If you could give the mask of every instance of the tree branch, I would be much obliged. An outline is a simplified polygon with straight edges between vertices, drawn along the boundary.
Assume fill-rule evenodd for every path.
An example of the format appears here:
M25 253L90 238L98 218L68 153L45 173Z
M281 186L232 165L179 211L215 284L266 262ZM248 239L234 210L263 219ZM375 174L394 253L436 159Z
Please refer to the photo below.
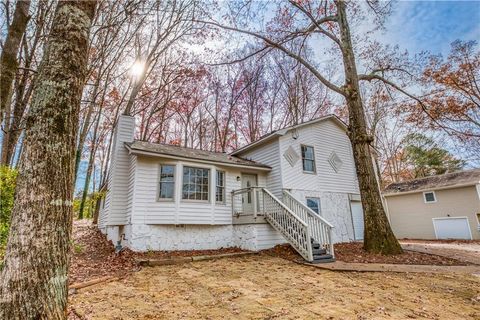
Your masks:
M474 137L479 137L479 135L462 132L450 127L447 127L442 124L433 116L431 114L428 110L426 105L424 104L422 100L406 91L394 83L387 79L383 77L376 74L369 74L367 75L363 74L358 75L359 80L368 81L378 80L392 87L406 96L416 101L420 105L422 109L428 116L431 120L448 134L450 135L449 130L457 134L466 135Z
M339 39L333 34L327 31L321 27L321 23L322 24L326 22L336 22L337 20L337 16L327 16L321 19L317 20L316 21L315 17L297 2L292 0L289 0L290 4L297 8L298 9L303 13L311 20L313 24L308 30L312 31L316 27L321 34L323 34L329 38L333 41L338 45L341 50L342 46Z
M288 56L296 60L306 67L310 71L312 72L317 79L327 87L332 90L344 96L345 96L345 92L339 87L328 80L319 73L314 66L313 66L300 56L294 53L279 43L260 34L252 31L244 30L229 26L227 26L214 22L209 21L195 20L195 22L202 23L215 26L223 29L237 32L253 36L264 41L266 44L283 52Z

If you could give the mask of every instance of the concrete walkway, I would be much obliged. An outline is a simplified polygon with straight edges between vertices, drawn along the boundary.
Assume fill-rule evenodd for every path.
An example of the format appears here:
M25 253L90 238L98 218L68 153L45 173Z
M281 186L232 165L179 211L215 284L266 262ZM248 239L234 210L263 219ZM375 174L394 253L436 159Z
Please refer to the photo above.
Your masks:
M412 273L448 273L471 274L480 275L480 266L476 265L468 266L445 266L423 265L413 265L391 264L358 263L348 263L340 261L335 261L337 262L319 264L301 263L313 267L335 271L344 271L367 272L389 272Z
M400 241L403 249L441 256L455 259L464 262L480 265L480 243L452 243L425 241L426 242L418 241Z

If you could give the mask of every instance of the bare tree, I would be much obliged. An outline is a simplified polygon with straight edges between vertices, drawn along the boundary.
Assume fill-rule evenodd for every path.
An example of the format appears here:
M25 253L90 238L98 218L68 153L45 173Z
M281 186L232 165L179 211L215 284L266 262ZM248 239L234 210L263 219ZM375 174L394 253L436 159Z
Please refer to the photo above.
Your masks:
M184 0L180 1L172 1L164 2L154 1L148 6L143 14L148 15L151 22L149 25L151 29L144 29L144 32L138 33L137 42L137 52L136 56L137 62L142 65L143 71L137 75L133 82L129 97L125 109L125 114L131 114L133 110L135 100L146 80L158 62L160 57L173 45L179 40L192 32L194 26L193 22L196 6L196 0Z
M0 319L66 319L69 255L72 224L72 214L75 138L77 132L80 101L83 86L87 72L87 64L89 29L94 15L96 1L63 1L58 4L44 57L39 70L33 93L31 108L26 124L22 159L20 165L4 268L1 273L0 302Z
M9 109L12 92L12 85L18 66L18 62L17 57L22 39L26 29L29 18L30 1L28 0L23 1L19 0L16 4L12 22L8 29L8 33L0 57L0 68L1 72L0 83L0 124L3 122L4 114L9 115Z
M52 20L55 7L52 2L40 1L33 6L34 13L30 19L21 44L21 49L19 53L19 65L13 86L12 98L6 112L3 127L4 134L2 140L1 164L15 164L14 160L15 152L19 139L23 131L24 123L37 73L37 68L43 53L43 49Z

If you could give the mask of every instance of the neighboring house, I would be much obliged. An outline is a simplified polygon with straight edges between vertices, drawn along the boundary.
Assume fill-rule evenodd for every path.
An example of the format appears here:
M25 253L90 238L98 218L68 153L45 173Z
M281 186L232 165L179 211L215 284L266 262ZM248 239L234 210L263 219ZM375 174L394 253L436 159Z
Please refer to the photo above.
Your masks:
M215 249L235 246L251 250L266 249L287 241L307 260L329 260L333 254L333 243L361 239L363 235L363 216L352 152L344 123L334 116L328 116L274 132L230 154L211 152L162 144L157 144L134 140L135 123L133 117L122 115L115 129L110 168L105 199L101 203L98 226L112 241L137 251L154 250L186 250Z
M480 239L480 169L463 171L434 176L403 182L390 184L384 191L384 197L391 226L397 238L424 239Z

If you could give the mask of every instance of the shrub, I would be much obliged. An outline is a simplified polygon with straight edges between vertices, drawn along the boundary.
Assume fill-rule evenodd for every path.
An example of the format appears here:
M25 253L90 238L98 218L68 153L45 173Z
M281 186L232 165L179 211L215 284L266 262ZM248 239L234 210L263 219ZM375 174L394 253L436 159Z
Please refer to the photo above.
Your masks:
M0 260L4 259L3 258L4 252L8 236L10 221L11 212L13 207L14 202L15 182L16 184L17 171L14 169L7 166L0 166Z
M97 200L105 196L105 191L95 191L97 192L90 193L87 197L85 203L84 210L83 214L85 219L89 219L93 218L93 214L96 208L97 202ZM81 203L81 194L74 198L73 204L74 218L78 217L79 212Z

